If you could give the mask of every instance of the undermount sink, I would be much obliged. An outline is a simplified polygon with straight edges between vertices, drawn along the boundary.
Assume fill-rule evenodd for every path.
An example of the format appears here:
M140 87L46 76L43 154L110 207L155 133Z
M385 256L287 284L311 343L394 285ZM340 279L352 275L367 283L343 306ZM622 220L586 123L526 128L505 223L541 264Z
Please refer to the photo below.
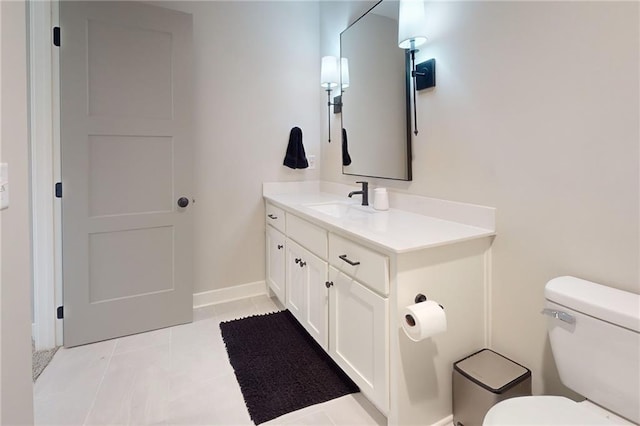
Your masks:
M354 219L361 218L365 218L374 213L374 211L371 207L341 202L327 202L325 203L306 204L305 206L317 212L337 218L350 218Z

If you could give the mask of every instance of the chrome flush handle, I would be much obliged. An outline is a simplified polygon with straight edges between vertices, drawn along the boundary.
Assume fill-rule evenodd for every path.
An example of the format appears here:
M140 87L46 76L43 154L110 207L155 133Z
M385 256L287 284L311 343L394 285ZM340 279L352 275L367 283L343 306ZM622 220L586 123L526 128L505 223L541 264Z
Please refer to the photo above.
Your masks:
M576 321L574 316L571 315L565 312L551 309L547 308L546 308L541 311L541 314L547 315L560 320L567 323L571 324L575 324Z

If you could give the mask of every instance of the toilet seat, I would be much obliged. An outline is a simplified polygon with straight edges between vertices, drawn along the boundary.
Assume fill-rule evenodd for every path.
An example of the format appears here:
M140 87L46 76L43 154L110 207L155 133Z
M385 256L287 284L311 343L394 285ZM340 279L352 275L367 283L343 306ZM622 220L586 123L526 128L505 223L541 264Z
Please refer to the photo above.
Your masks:
M492 407L485 416L483 426L543 425L548 426L556 425L560 426L575 425L606 425L621 424L612 420L603 414L590 410L580 403L575 402L567 398L558 396L531 396L527 397L518 397L505 400Z

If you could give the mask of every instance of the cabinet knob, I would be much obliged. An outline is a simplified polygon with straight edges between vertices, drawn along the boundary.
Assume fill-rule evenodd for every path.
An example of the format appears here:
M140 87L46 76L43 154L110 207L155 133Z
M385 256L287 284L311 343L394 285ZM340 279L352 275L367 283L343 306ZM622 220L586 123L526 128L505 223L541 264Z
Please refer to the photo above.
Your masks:
M329 289L332 285L333 287L334 283L330 281L326 281L325 284L326 288Z
M272 214L268 214L268 217L271 219L276 220L277 218L278 217Z
M283 245L278 244L277 247L278 251L279 250L283 248Z
M305 266L306 264L307 263L301 260L299 264L301 268Z
M294 260L296 264L298 264L302 261L301 260L300 258L295 258L295 260Z

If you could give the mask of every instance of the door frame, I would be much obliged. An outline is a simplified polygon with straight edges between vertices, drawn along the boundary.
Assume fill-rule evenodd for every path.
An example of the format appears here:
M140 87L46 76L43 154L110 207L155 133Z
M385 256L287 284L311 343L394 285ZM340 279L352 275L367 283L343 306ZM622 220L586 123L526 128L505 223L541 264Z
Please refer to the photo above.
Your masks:
M37 350L50 348L63 344L62 320L56 319L56 308L62 305L62 247L61 204L54 197L54 183L60 181L61 172L59 118L59 52L52 42L52 29L59 24L58 16L59 6L58 0L42 2L28 2L29 36L29 90L31 162L31 193L32 260L33 279L32 286L32 335Z

